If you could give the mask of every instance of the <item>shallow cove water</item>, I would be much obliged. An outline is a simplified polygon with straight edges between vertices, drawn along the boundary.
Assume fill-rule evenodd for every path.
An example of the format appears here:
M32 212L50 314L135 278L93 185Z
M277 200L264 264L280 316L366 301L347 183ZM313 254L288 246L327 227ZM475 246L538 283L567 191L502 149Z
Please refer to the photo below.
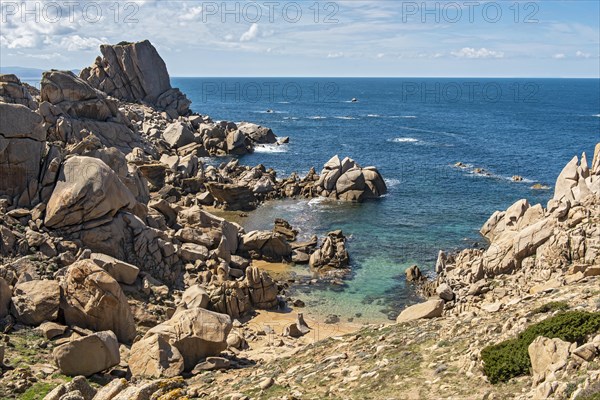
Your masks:
M240 158L243 164L254 165L261 163L285 176L294 171L304 175L312 165L319 171L333 155L350 156L363 166L376 165L386 180L390 192L382 199L361 204L348 204L317 199L268 202L242 221L246 229L271 229L275 217L285 218L305 236L341 228L349 238L348 246L353 272L345 287L297 287L293 296L303 300L319 313L372 322L394 317L408 303L418 301L404 279L404 270L415 263L431 274L439 249L453 250L471 246L486 246L477 230L495 210L503 210L520 198L545 205L552 194L552 189L536 190L531 186L538 183L551 188L564 165L575 155L585 151L591 163L595 144L600 142L600 81L596 79L416 79L211 78L174 78L172 82L193 100L192 110L217 120L250 121L272 128L277 136L290 136L290 143L283 146L260 146L254 154ZM513 175L523 176L523 182L512 182ZM465 163L465 168L453 167L456 162ZM476 168L482 168L488 173L477 173Z

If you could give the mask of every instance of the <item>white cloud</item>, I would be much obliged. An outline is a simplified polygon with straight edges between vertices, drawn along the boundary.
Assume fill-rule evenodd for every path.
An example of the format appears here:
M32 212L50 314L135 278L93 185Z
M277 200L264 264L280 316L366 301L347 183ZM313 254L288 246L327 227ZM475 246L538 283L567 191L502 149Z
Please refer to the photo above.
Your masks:
M251 41L255 39L258 35L259 31L259 26L255 23L253 23L248 30L241 35L240 40L242 42Z
M591 57L591 55L590 53L586 53L579 51L577 51L575 55L580 58L586 58L586 59Z
M455 52L451 52L452 55L459 58L479 59L492 58L503 58L505 53L497 51L489 50L486 48L482 48L478 49L466 47L460 50Z
M202 6L197 6L199 7L192 7L186 10L184 14L180 16L180 19L184 21L191 21L195 19L200 15L202 14L203 10Z
M65 48L69 51L78 51L97 50L101 44L109 43L109 40L105 38L84 37L77 35L67 36L62 38L60 42L61 47Z
M561 53L558 53L553 56L554 59L562 59L566 58L565 54Z
M10 38L3 36L3 43L6 47L10 49L29 48L35 48L39 45L40 41L38 36L32 35L24 35Z
M315 24L313 12L306 12L298 23L292 24L282 19L282 6L276 7L274 23L268 22L269 12L264 7L262 20L247 21L242 24L222 23L220 15L207 15L206 22L202 17L208 3L201 0L178 1L133 0L139 9L121 7L117 19L109 2L101 1L103 17L100 23L90 23L82 18L85 0L74 10L75 22L65 16L58 23L36 22L30 17L24 24L18 14L0 27L0 64L32 66L43 68L50 66L77 68L92 63L91 51L98 52L99 39L111 43L149 39L158 48L173 75L198 73L221 74L246 73L246 63L226 68L211 65L195 71L197 63L189 63L190 57L216 53L225 60L252 60L252 56L271 51L271 56L276 63L260 72L266 74L279 74L287 68L293 75L305 65L313 74L354 73L394 75L399 68L388 61L403 59L402 73L435 75L455 66L458 74L482 74L476 60L503 60L501 65L491 66L490 75L506 69L507 73L546 74L569 75L568 64L556 60L550 72L544 63L558 53L563 54L556 59L578 60L581 69L597 75L598 52L584 43L598 43L598 26L587 26L565 18L558 18L558 24L540 25L538 37L530 36L523 23L506 32L503 25L479 22L474 24L421 23L421 18L404 23L396 2L360 1L344 2L343 9L331 17L340 20L335 24ZM41 57L48 58L60 53L66 61L47 62ZM314 59L326 60L326 68L315 67ZM124 23L125 18L131 14L140 23ZM203 38L199 40L182 41L182 37ZM324 20L328 14L322 10L319 20ZM348 63L347 59L360 61L360 65ZM463 11L463 22L469 16Z

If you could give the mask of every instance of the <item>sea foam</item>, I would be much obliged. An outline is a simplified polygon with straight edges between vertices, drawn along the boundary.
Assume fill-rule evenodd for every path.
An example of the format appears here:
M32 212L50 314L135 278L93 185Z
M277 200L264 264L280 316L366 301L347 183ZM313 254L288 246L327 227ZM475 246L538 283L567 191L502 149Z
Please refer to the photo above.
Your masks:
M286 145L270 144L260 144L255 147L254 151L257 153L284 153L288 152L288 149Z
M388 139L389 142L400 143L416 143L420 142L420 140L415 138L409 137L398 137L396 138Z

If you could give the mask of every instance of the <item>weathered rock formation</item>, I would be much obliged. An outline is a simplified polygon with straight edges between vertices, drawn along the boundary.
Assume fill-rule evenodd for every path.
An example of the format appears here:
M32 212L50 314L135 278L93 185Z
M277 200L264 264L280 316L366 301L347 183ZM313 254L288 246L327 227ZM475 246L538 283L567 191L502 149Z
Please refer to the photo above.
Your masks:
M19 104L26 106L34 111L38 108L38 104L31 95L27 87L23 85L18 77L12 74L0 74L0 102L6 103Z
M101 218L112 217L121 210L132 210L136 204L136 199L119 178L116 173L101 160L96 158L78 156L67 159L63 164L56 185L48 202L46 212L45 225L52 228L62 228L87 223Z
M98 331L109 330L113 332L121 342L131 342L135 336L136 332L134 320L127 299L118 283L106 272L90 260L82 260L71 265L66 272L64 278L61 282L62 291L61 308L64 314L64 318L67 324L92 329Z
M132 374L136 376L157 377L171 377L179 375L184 371L191 371L201 359L218 354L227 348L227 337L232 327L231 320L227 315L219 314L199 308L193 308L176 312L171 319L149 330L144 337L132 345L129 363Z
M243 255L247 256L254 259L262 259L270 261L279 262L290 258L292 253L292 249L284 236L280 234L266 231L253 231L242 236L239 247L238 252Z
M320 248L315 251L310 257L309 263L311 268L327 270L331 268L336 269L340 269L347 268L349 264L349 256L345 246L346 238L340 230L328 233L328 234L323 241Z
M377 198L387 193L387 187L382 177L375 167L370 167L362 168L353 160L347 157L340 161L339 157L336 155L325 164L318 181L316 184L319 195L326 197L347 201L354 201L361 202L368 199Z
M58 316L60 300L60 289L57 281L49 280L30 280L32 281L22 282L16 285L13 291L12 304L12 314L23 324L36 326L45 321L54 321Z
M580 279L593 273L594 266L600 263L600 143L596 148L592 168L588 166L585 154L580 159L576 157L569 162L557 179L554 196L545 208L540 205L531 206L526 199L517 201L505 211L496 211L481 228L481 233L491 243L487 249L469 249L450 255L440 252L436 268L438 274L437 285L446 285L455 297L447 296L448 308L462 309L476 299L491 291L488 281L501 274L512 274L523 284L507 290L505 294L522 291L534 293L560 286L565 282Z
M151 43L146 40L138 43L122 43L115 45L104 45L100 48L103 58L98 57L93 66L83 69L80 76L92 86L112 96L124 101L133 102L140 101L166 111L174 116L188 114L190 102L180 90L172 87L165 63Z
M429 300L429 301L411 306L402 311L395 322L399 323L408 322L413 320L439 317L442 315L444 308L444 300L435 300Z
M100 139L101 143L107 147L115 147L128 154L134 147L146 147L143 140L135 130L129 119L120 111L118 102L99 90L93 88L85 81L77 77L70 71L53 71L43 73L41 85L41 101L39 111L48 129L48 139L65 143L78 143L91 133Z
M120 362L119 345L117 338L112 331L103 331L72 340L55 348L53 352L53 356L61 372L66 375L73 376L81 375L88 376L105 370L116 365Z
M42 161L46 152L46 134L42 125L42 118L28 107L20 104L11 104L0 102L0 147L0 195L10 196L14 203L23 206L31 206L37 204L37 196L40 185L39 181L42 170Z

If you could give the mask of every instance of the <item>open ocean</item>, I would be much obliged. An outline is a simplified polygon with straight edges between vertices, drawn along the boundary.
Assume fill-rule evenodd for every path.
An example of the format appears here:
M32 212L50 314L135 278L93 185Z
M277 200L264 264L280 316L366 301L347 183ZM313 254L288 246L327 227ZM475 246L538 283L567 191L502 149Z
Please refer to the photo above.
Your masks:
M173 78L173 85L180 88L193 101L192 110L217 120L250 121L272 128L277 136L290 136L290 143L282 147L266 146L240 160L245 165L265 164L285 176L294 171L304 175L313 165L318 172L333 155L350 156L363 166L375 165L380 171L389 186L389 195L379 200L357 205L317 200L288 200L269 203L252 213L244 224L246 229L271 229L275 217L285 218L305 236L341 228L349 238L348 246L353 272L345 287L296 288L294 295L322 314L337 314L345 318L363 314L356 322L382 320L396 316L405 304L417 301L404 279L404 270L414 264L431 274L439 249L451 250L486 244L477 231L494 210L503 210L520 198L545 205L552 195L554 182L564 165L575 155L585 151L591 164L595 144L600 142L600 81L596 79L470 79L272 78ZM551 187L545 191L530 188L536 183ZM484 168L490 175L476 174L474 168ZM512 182L512 175L523 176L523 182ZM454 168L456 162L467 164L465 169ZM307 273L308 266L295 268L300 273Z

